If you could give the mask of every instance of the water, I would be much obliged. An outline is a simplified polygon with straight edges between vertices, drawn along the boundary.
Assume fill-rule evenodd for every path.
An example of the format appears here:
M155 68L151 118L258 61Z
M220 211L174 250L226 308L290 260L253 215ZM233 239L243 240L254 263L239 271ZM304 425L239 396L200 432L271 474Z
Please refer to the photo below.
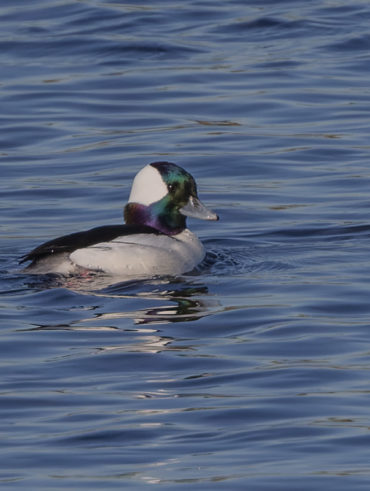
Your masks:
M370 399L369 209L370 7L368 1L195 1L111 2L100 0L11 2L0 2L1 124L0 238L1 376L0 382L1 484L3 489L165 489L356 490L369 489ZM168 159L186 168L197 180L201 199L222 216L219 223L189 221L208 249L206 260L195 272L179 277L109 285L102 276L87 280L35 277L19 272L18 258L40 243L57 236L103 224L120 223L133 176L145 163Z

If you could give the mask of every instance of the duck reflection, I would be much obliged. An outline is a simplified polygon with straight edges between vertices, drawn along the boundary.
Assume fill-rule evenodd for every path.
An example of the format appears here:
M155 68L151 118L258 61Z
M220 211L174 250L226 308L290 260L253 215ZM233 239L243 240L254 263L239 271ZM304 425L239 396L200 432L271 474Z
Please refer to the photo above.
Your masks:
M194 321L218 311L220 307L219 301L209 295L208 287L191 277L180 277L178 278L164 278L141 281L126 282L113 285L97 290L92 290L81 286L80 282L74 292L89 297L90 306L83 307L84 312L91 312L91 316L72 321L67 324L48 324L38 325L37 329L90 330L128 330L126 319L131 319L135 325L150 325ZM94 305L90 304L95 298ZM69 290L72 284L68 283ZM63 308L69 308L65 304Z
M173 297L169 299L175 303L169 305L160 305L156 307L152 307L147 309L140 309L132 312L112 313L99 314L96 318L107 319L128 317L133 319L136 324L160 324L174 322L182 322L193 321L211 313L207 307L210 307L209 303L199 299L180 298Z
M207 286L200 284L184 284L184 281L171 281L159 280L155 282L146 282L136 286L135 292L131 294L127 292L127 285L121 285L123 291L119 292L119 286L114 287L114 294L110 288L105 292L96 293L99 296L111 296L112 294L117 298L127 298L139 300L153 300L159 303L157 306L146 307L131 311L111 312L95 313L95 320L107 320L125 318L131 318L136 325L148 325L178 322L184 322L197 320L218 310L219 304L216 300L210 297Z

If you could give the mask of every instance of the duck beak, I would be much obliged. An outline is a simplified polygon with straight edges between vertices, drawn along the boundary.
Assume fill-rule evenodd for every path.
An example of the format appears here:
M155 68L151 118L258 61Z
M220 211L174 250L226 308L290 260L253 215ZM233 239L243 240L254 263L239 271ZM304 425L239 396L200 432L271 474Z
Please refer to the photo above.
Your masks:
M206 220L211 220L215 221L219 220L219 216L212 211L208 209L203 205L199 199L193 196L190 196L188 203L179 210L181 214L190 217Z

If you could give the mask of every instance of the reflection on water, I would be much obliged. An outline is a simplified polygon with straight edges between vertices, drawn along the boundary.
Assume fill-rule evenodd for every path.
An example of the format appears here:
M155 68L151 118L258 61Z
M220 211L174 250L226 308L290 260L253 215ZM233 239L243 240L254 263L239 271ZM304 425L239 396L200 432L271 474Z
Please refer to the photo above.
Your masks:
M101 286L106 281L112 280L92 274L89 280L85 277L81 278L76 276L66 278L48 275L47 279L39 278L38 288L43 284L48 288L64 287L99 299L111 298L117 300L122 299L122 311L106 312L95 312L98 307L94 305L91 309L95 314L91 317L83 318L73 321L68 324L56 324L40 325L34 329L43 330L47 329L52 330L64 329L71 330L112 330L119 329L114 322L120 319L132 319L136 325L146 325L193 321L221 310L221 304L215 297L209 296L208 287L185 277L174 279L159 279L119 283L101 290L92 290L91 287ZM127 300L150 301L157 304L135 310L127 310ZM115 301L115 305L120 303Z

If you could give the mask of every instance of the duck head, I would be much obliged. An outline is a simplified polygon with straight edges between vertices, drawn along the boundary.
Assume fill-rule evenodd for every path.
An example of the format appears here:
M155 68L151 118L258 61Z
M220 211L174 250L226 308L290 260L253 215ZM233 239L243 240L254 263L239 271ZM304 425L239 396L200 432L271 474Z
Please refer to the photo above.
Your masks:
M192 217L207 220L218 220L218 216L204 206L198 198L195 180L188 172L175 164L168 162L155 162L144 167L135 177L128 202L124 210L125 223L133 225L148 225L167 235L174 235L183 231L186 227L186 217Z

